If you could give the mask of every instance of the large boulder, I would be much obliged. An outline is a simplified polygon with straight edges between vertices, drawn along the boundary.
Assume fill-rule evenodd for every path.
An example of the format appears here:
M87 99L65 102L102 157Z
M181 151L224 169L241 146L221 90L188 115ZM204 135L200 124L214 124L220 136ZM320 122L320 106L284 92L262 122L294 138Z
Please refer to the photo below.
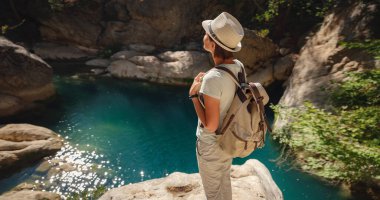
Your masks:
M244 29L244 36L242 42L242 47L241 51L240 51L235 54L236 58L242 61L249 72L255 72L258 68L262 67L262 63L275 56L279 55L278 46L272 42L269 38L259 36L256 31L251 30L247 29Z
M15 44L3 37L0 37L0 113L0 117L4 116L11 115L21 110L29 105L34 101L43 100L53 95L55 91L52 81L53 75L52 69L49 65L36 55L29 52L21 46Z
M9 172L13 172L17 170L27 166L37 161L46 156L52 155L53 154L60 150L63 145L63 141L57 134L50 130L46 128L32 125L28 124L8 124L0 127L0 176L9 175Z
M200 71L207 71L210 67L209 59L207 54L196 51L168 51L155 55L138 55L131 57L127 60L123 58L112 62L107 69L111 74L113 76L120 78L124 78L139 79L168 84L183 85L191 83L191 81Z
M286 81L291 74L293 68L296 60L297 60L298 56L299 55L293 54L288 54L288 55L281 57L277 58L277 57L266 60L260 67L256 69L251 73L247 75L247 77L248 81L253 82L258 82L265 86L268 86L275 81ZM245 71L249 71L249 68L248 70Z
M199 200L206 199L202 185L201 179L199 174L188 174L176 172L164 178L156 179L128 185L113 189L105 193L100 199L101 200L146 199L163 199L167 200L174 199L195 199ZM261 163L257 160L251 159L241 166L232 166L231 175L233 199L265 200L282 200L283 196L281 191L273 180L268 169Z
M303 102L307 100L312 102L319 107L324 107L328 96L327 89L332 88L331 81L339 82L345 79L344 72L353 71L359 71L368 68L374 68L376 63L373 57L360 50L348 49L342 46L338 45L338 41L353 41L360 39L372 37L369 24L373 19L374 13L379 11L374 4L370 4L356 3L346 8L341 8L326 16L318 31L314 33L308 40L303 48L301 49L299 57L296 62L291 75L288 80L287 87L280 101L281 105L289 106L293 107L300 106Z

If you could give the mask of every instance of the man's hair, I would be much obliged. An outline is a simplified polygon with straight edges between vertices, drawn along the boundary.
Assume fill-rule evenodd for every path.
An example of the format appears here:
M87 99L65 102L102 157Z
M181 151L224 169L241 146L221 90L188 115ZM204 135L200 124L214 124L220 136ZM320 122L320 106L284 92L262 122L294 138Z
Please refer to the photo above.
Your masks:
M214 43L216 44L215 49L215 53L214 51L215 56L222 58L225 60L226 59L231 58L233 57L233 53L224 49L217 44L218 43Z

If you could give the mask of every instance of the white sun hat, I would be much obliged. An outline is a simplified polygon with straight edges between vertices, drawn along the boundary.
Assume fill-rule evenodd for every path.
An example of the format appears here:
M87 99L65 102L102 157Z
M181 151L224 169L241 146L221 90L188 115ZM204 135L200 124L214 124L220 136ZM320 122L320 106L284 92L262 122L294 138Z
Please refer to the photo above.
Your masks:
M210 35L213 40L220 46L224 49L231 52L236 52L240 51L242 46L241 41L244 35L244 31L242 26L238 20L230 14L226 12L223 12L213 20L203 20L202 25L207 34Z

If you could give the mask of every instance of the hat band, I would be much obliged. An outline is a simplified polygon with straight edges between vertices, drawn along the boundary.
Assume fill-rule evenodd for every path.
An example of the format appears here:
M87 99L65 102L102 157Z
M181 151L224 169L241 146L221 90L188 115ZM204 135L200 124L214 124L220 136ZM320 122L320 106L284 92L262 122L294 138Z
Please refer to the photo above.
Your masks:
M211 21L208 26L209 28L210 33L213 38L223 45L231 49L235 49L233 48L232 48L226 45L222 42L221 42L213 31L211 27Z

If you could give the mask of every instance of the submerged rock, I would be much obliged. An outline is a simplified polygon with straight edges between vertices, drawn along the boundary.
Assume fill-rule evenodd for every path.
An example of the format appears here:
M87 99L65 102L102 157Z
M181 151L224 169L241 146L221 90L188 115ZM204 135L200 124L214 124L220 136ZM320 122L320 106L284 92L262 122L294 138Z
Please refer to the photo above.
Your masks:
M191 200L195 199L199 200L206 199L202 185L201 179L199 174L188 174L177 172L175 172L164 178L156 179L128 185L113 189L105 193L100 199L101 200L145 199L160 199L164 200L175 199L187 199ZM231 175L233 199L266 200L282 200L283 196L281 191L273 180L268 169L261 163L257 160L251 159L241 166L232 166Z
M53 76L53 72L51 67L39 57L29 52L23 47L15 44L3 37L0 37L0 113L0 117L11 115L29 107L34 101L46 99L54 94L55 90L52 82Z
M110 60L106 59L93 59L91 60L90 60L85 63L87 66L100 67L108 67L110 63Z
M48 129L43 127L26 124L9 124L4 126L0 127L0 176L10 175L9 173L28 166L33 163L45 157L53 154L60 150L63 145L63 141L57 134L52 131Z

